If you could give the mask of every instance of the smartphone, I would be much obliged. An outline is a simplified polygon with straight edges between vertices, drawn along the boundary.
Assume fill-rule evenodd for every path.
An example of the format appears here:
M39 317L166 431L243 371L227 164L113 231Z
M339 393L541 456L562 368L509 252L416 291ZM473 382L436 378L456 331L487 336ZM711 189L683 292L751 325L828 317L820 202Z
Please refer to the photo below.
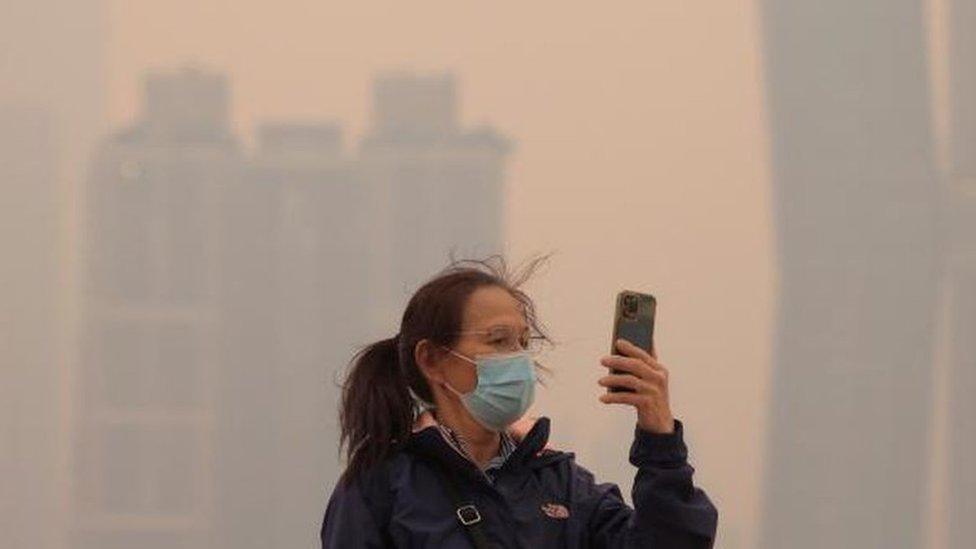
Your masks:
M653 354L653 336L656 308L656 300L653 295L627 290L617 293L611 343L611 354L620 355L620 351L616 349L615 343L617 339L624 339ZM613 387L608 387L609 392L632 392L632 389ZM615 374L623 372L614 369L610 371Z

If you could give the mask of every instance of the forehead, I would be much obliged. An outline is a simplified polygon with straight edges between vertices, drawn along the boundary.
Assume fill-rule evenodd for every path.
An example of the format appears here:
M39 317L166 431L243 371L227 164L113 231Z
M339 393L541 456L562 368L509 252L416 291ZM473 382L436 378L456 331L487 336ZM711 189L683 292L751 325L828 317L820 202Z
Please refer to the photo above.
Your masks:
M503 288L495 286L487 286L475 290L470 296L465 306L463 318L463 329L484 329L501 324L524 328L526 323L522 304Z

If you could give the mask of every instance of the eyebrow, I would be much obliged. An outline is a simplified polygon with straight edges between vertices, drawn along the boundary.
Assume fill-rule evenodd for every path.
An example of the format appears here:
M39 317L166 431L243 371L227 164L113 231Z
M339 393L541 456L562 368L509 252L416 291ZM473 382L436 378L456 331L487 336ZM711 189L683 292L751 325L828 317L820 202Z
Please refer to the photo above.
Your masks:
M494 324L482 329L485 331L492 331L501 328L509 329L513 329L521 334L522 333L530 331L530 326L522 326L521 331L518 327L508 324Z

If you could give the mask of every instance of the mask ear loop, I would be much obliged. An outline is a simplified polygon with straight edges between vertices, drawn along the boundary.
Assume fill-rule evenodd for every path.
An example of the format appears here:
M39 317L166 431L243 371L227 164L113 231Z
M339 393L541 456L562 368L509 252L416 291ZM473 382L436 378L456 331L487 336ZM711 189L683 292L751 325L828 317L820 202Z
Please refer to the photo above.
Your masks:
M445 346L440 346L445 350L454 355L472 364L477 368L477 363L473 360ZM445 380L442 384L444 387L455 395L460 398L464 396L464 394L456 390L450 383Z
M456 390L450 383L445 380L446 381L442 382L442 386L459 398L463 397L463 394Z

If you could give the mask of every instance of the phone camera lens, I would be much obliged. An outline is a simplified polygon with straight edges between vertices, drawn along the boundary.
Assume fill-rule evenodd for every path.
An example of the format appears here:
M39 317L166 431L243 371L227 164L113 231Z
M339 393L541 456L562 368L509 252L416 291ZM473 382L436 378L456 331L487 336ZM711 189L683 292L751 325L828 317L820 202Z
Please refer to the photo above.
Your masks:
M636 296L632 295L628 295L624 297L624 313L629 316L635 316L637 312L638 308L638 300Z

